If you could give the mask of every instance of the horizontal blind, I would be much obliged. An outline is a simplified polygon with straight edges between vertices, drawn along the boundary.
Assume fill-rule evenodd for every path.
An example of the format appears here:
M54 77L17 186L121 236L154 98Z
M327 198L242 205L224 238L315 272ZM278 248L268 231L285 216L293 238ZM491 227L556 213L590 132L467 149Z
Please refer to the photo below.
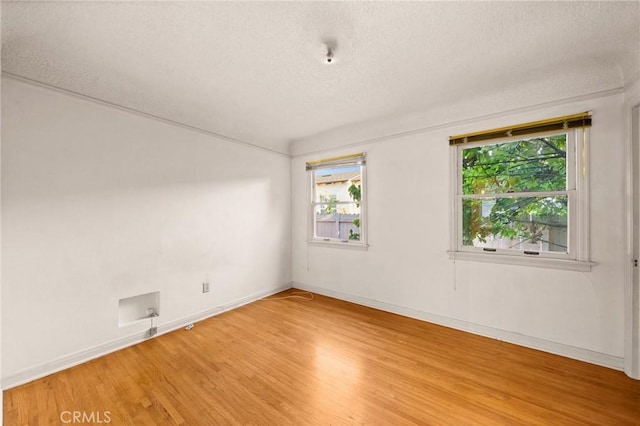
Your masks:
M588 112L527 123L466 134L453 136L449 138L449 145L457 145L497 139L511 138L515 137L547 132L589 127L591 126L591 116Z
M316 169L334 167L338 166L359 165L365 165L365 153L356 153L358 154L344 155L346 156L333 157L319 160L307 162L306 165L306 169L307 171Z

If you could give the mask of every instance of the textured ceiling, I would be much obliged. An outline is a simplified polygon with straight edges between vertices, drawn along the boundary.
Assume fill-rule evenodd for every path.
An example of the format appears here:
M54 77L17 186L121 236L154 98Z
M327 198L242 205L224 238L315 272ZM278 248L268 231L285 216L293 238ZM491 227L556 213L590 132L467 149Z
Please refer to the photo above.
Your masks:
M640 2L506 2L502 3L470 2L310 2L2 2L2 68L6 72L287 154L291 142L307 140L340 128L412 114L482 94L500 93L534 81L557 83L535 88L569 94L618 88L636 77L640 69ZM331 66L323 64L322 38L337 39L336 60ZM558 75L572 76L562 81ZM576 90L565 90L574 83Z

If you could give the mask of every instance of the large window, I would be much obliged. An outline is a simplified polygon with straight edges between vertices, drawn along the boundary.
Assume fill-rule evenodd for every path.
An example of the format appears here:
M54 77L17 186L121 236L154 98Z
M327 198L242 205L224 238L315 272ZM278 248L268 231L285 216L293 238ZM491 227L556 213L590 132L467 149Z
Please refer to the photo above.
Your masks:
M556 125L549 125L548 121L523 125L511 128L452 138L456 170L454 211L453 254L466 254L477 260L488 260L516 255L521 258L552 259L583 262L588 261L588 203L586 155L587 128L590 123L590 115L582 115L558 118ZM520 130L521 136L512 136ZM526 260L514 263L530 262Z
M365 196L364 186L365 154L355 154L347 156L310 162L306 165L311 177L311 241L318 242L350 243L354 245L366 245L364 211Z

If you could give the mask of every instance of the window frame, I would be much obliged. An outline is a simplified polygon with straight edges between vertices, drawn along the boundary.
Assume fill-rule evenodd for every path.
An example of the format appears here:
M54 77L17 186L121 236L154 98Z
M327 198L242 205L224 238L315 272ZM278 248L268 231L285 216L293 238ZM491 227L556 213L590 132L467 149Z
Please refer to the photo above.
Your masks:
M456 259L552 268L585 271L589 271L595 263L590 261L589 206L588 148L590 129L584 127L571 129L547 131L547 132L486 140L470 143L450 146L451 196L451 230L449 255L451 259ZM482 247L467 246L463 245L463 211L462 204L464 199L498 198L524 196L528 195L539 197L547 195L566 195L568 212L567 217L568 253L539 251L532 254L526 250L492 248L488 250ZM564 191L531 192L521 192L498 194L463 194L463 183L462 170L463 150L476 147L508 143L540 137L562 134L567 133L567 184Z
M308 170L309 178L309 208L308 216L309 220L308 233L308 244L311 245L365 250L368 248L367 237L367 219L366 215L367 209L367 202L366 163L364 160L367 154L361 153L362 160L353 162L343 161L320 160L316 166L312 169ZM347 204L351 205L357 203L354 201L337 201L333 203L316 202L316 170L332 168L348 167L351 166L356 166L360 168L360 175L361 195L359 204L360 214L360 239L356 240L316 237L316 222L315 211L317 206L329 204Z

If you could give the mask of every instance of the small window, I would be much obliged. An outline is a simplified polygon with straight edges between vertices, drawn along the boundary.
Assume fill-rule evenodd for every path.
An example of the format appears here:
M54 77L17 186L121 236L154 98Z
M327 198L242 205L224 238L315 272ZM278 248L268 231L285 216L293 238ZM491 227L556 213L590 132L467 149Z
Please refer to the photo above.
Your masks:
M364 181L365 159L364 154L356 154L348 156L306 163L311 178L311 241L320 242L349 243L360 245L366 245L365 233L364 206L365 201L364 192Z
M476 254L490 261L491 257L500 255L580 261L588 261L588 217L586 162L587 125L571 127L560 119L557 131L544 122L543 133L530 128L522 136L514 137L512 129L506 130L507 134L500 134L504 129L488 132L486 138L473 135L478 141L470 142L468 137L453 137L457 141L452 148L456 166L455 177L454 228L452 253Z

